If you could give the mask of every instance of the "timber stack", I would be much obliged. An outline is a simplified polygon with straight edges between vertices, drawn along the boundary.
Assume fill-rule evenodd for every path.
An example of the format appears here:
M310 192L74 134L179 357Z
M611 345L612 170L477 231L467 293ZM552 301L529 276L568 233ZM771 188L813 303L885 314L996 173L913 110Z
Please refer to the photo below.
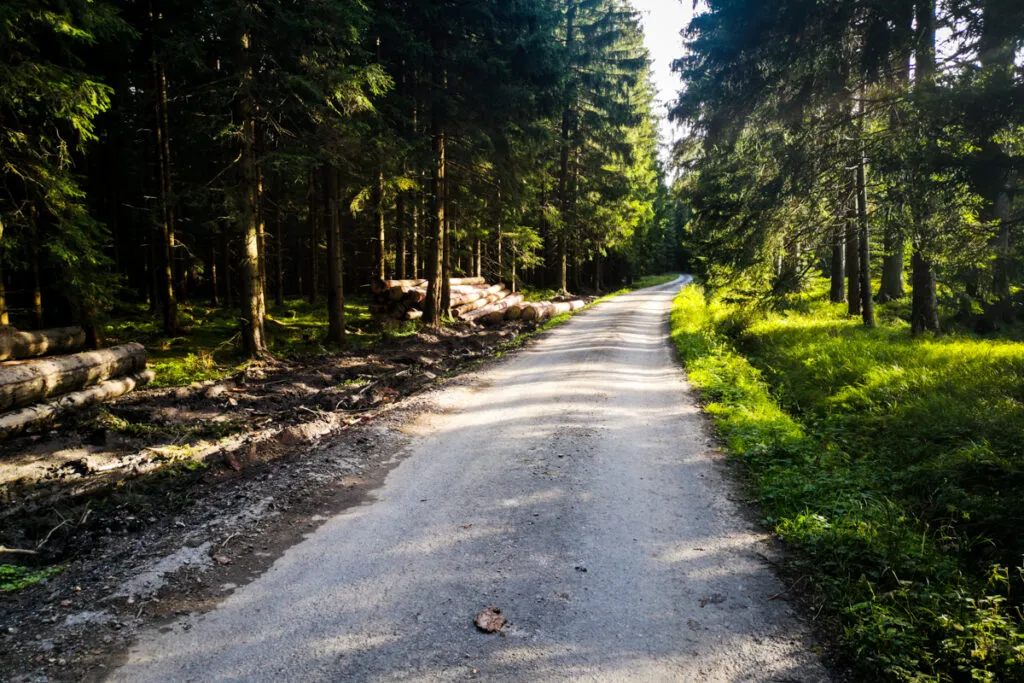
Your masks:
M83 351L87 337L82 327L69 327L27 332L3 326L0 330L0 438L7 438L49 421L64 413L121 396L152 381L155 374L146 368L146 351L141 344L131 343L98 350Z
M526 302L522 294L511 292L503 283L489 284L481 277L452 278L450 282L452 315L457 319L477 323L498 323L508 320L541 321L560 314L578 310L585 306L585 302L581 300L559 302ZM398 320L417 320L423 316L422 308L427 295L427 280L381 280L373 288L375 299L370 312L377 317Z

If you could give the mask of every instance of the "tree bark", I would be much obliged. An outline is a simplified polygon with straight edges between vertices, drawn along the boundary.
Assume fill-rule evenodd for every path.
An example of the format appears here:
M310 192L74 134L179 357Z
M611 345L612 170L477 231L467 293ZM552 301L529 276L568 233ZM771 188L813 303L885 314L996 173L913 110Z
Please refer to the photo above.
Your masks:
M0 439L6 439L51 421L61 414L119 397L137 388L153 381L155 374L151 369L134 374L104 381L91 387L65 394L57 399L11 412L0 416Z
M860 238L855 220L851 217L847 218L845 253L847 280L847 293L848 315L853 316L861 316L860 275Z
M859 236L860 262L859 266L861 309L862 319L865 326L875 328L874 305L871 285L869 225L867 210L866 161L863 146L858 153L858 160L856 172L857 198L857 216ZM864 104L861 104L861 132L863 133Z
M843 303L846 301L845 282L845 277L846 263L843 239L843 231L837 228L834 238L833 244L831 250L831 270L830 277L831 281L830 294L830 300L834 303Z
M213 307L217 307L219 304L219 300L217 256L217 251L216 246L211 247L210 270L211 294L210 302Z
M241 124L239 164L240 178L238 209L239 213L238 223L243 240L242 279L243 304L242 311L242 333L243 345L250 358L256 359L269 357L264 328L264 317L265 307L261 276L261 265L259 244L257 159L255 154L256 126L254 117L255 109L252 92L253 71L249 63L250 35L243 30L240 40L242 60L241 86L238 100L239 118Z
M256 144L254 148L256 162L257 184L256 203L258 234L259 264L259 277L261 313L261 317L265 317L266 311L266 294L268 289L267 264L266 213L264 186L264 177L262 165L262 144L260 144L260 128L254 128L257 136Z
M384 178L382 164L379 164L374 194L375 212L377 227L377 277L382 280L386 278L386 228L384 198Z
M0 361L29 358L38 356L69 353L82 349L86 343L86 334L84 328L77 326L27 332L10 329L0 330Z
M558 243L559 291L567 292L567 240L571 230L569 224L569 164L572 140L575 95L571 92L571 84L567 84L564 99L561 128L558 191L558 199L562 222ZM566 52L571 56L574 50L575 34L575 22L577 9L575 1L569 1L566 14Z
M936 280L932 263L924 248L925 241L929 236L920 233L923 217L933 212L931 207L919 207L915 229L919 231L913 242L912 265L912 283L911 326L912 334L919 334L926 331L938 333L940 329L936 291ZM917 29L915 38L916 88L929 88L933 85L936 68L935 57L935 37L936 31L935 8L935 0L919 0L915 6L915 22Z
M322 207L319 174L311 170L309 184L309 231L308 272L308 301L310 305L316 305L318 297L319 289L318 249L320 237L320 226L323 212Z
M145 370L146 352L141 344L132 343L105 349L43 359L15 361L8 361L0 366L0 410L19 408L49 397L80 389L108 379Z
M343 262L341 216L339 193L338 173L331 165L324 167L322 184L325 197L327 249L328 302L328 317L329 323L326 341L333 343L344 343L346 338L343 282Z
M280 195L277 198L278 203L275 211L276 221L274 238L276 271L275 284L275 303L279 306L283 306L284 302L284 280L283 257L284 245L283 224L281 203L282 199ZM277 187L280 189L280 182Z
M0 265L0 326L5 326L9 325L9 316L6 293L6 287L2 265Z
M998 230L992 245L995 255L993 266L993 292L997 303L992 312L999 318L1009 323L1012 318L1011 289L1011 271L1013 266L1011 255L1011 160L1001 144L994 139L996 131L990 130L981 148L982 168L980 193L987 203L982 215L983 219L997 223ZM992 87L1012 88L1014 76L1014 52L1019 30L1013 19L1019 0L985 0L982 11L982 29L978 47L981 66Z
M912 303L911 326L912 334L916 335L926 331L940 333L940 328L936 290L936 282L932 265L919 249L915 247L912 256Z
M434 163L432 183L433 207L431 218L431 238L428 251L429 255L426 263L428 286L428 291L425 303L423 321L430 326L439 326L445 311L442 305L447 282L443 281L446 217L446 182L445 113L443 98L437 96L432 111L431 129ZM438 33L433 38L435 54L435 81L439 90L444 91L446 79L444 72L444 40Z
M163 325L165 334L176 334L179 329L178 315L173 268L175 233L175 217L171 199L170 160L167 112L167 83L164 71L157 54L156 38L157 30L157 12L150 2L149 14L151 33L152 72L154 91L154 130L157 161L159 209L157 213L159 224L158 235L160 239L158 253L160 257L157 267L159 271L159 298L163 313Z
M223 292L224 303L225 307L230 308L233 306L234 299L232 273L232 260L230 236L226 227L222 233L223 269Z
M40 330L44 324L44 316L42 296L38 239L38 234L34 227L30 239L32 240L31 247L30 264L32 288L32 301L33 327ZM35 224L35 211L34 207L30 210L33 217L33 227Z
M903 271L905 258L903 236L902 232L894 226L890 226L886 231L885 240L885 254L883 258L880 285L878 296L878 301L882 303L893 300L897 300L905 296L905 291Z

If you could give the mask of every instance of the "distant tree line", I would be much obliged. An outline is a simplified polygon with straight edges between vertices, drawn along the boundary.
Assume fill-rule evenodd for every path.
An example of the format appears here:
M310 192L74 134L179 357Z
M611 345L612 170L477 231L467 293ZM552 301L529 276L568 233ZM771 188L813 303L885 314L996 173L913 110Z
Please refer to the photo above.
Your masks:
M382 278L426 278L431 283L424 320L436 325L448 309L447 277L466 273L562 289L590 287L677 265L680 226L659 165L648 61L636 13L621 0L6 0L0 9L0 320L8 323L8 304L25 325L76 319L95 330L116 301L147 301L169 335L179 331L178 302L189 299L240 308L245 349L253 358L268 354L263 325L268 301L299 295L327 304L330 342L345 340L344 296Z
M832 278L831 296L870 326L875 324L874 302L910 298L907 319L915 333L939 330L943 315L985 331L1018 320L1024 305L1024 256L1021 252L1021 181L1024 157L1024 4L1016 0L797 0L780 4L737 0L707 0L707 11L695 17L686 32L688 53L675 64L685 84L672 116L687 125L690 135L675 149L676 159L687 171L679 189L690 201L688 236L708 276L742 280L761 295L777 295L799 289L805 275L820 271Z

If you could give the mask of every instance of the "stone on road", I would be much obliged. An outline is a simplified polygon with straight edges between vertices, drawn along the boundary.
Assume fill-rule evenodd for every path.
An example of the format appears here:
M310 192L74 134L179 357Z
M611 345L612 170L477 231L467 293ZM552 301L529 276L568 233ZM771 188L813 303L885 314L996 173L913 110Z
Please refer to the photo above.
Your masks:
M668 311L683 280L612 299L556 328L516 356L495 364L438 395L444 409L428 416L406 459L392 472L374 501L341 513L282 556L269 571L208 613L143 636L111 681L453 680L554 681L825 681L828 675L808 649L807 634L784 599L769 599L785 590L764 559L768 541L734 500L737 495L668 343ZM491 605L510 621L497 633L483 633L474 626L474 617Z

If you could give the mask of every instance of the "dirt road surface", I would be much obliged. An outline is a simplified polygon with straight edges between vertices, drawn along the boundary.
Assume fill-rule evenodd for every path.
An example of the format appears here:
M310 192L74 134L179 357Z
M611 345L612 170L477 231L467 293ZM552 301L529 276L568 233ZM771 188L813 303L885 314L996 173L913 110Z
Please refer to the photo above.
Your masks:
M745 510L671 350L668 338L668 311L682 280L608 301L560 326L511 359L494 364L440 396L446 410L422 419L408 457L392 472L374 500L331 519L280 558L265 575L231 595L214 611L144 634L110 681L500 680L505 681L828 681L804 630L784 596L785 587L762 558L772 550ZM482 633L473 626L474 615L492 605L510 620L499 634Z

